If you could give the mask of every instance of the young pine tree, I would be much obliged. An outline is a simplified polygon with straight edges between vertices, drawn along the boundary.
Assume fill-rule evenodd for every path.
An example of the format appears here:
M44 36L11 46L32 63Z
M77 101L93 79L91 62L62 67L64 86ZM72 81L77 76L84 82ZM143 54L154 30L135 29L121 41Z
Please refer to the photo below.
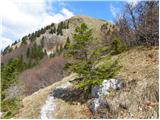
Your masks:
M117 61L112 61L109 56L108 58L101 62L106 63L98 67L95 67L95 61L92 60L92 57L96 58L97 62L98 61L100 60L99 53L100 55L102 51L103 53L103 49L100 49L100 47L96 47L98 48L94 50L92 50L89 47L92 43L94 39L92 35L92 31L89 29L88 28L86 24L83 23L75 29L75 33L73 35L73 43L67 42L65 47L64 56L68 58L70 62L67 64L65 68L66 68L71 72L77 73L82 79L82 80L74 82L74 84L77 88L82 89L88 92L90 92L92 86L99 84L105 79L107 79L113 77L118 69L117 65Z

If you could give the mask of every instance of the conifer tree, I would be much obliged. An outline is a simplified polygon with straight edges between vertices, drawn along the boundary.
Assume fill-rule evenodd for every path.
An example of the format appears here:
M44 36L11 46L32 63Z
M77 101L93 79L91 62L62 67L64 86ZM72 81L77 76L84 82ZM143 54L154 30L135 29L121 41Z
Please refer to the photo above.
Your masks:
M70 59L71 62L68 63L65 68L67 68L69 71L78 73L78 75L83 79L80 81L76 81L74 84L76 87L84 90L88 92L90 92L92 86L102 83L103 80L106 79L113 77L119 68L119 66L117 66L117 61L112 61L107 55L107 58L102 62L106 63L98 67L95 67L95 61L92 60L92 57L97 58L96 60L100 61L100 57L97 56L100 54L101 54L101 52L105 50L100 47L97 47L96 49L92 51L89 47L92 43L94 39L92 35L92 31L89 29L88 28L86 24L83 23L75 29L75 33L73 35L73 41L71 44L70 42L66 43L64 54L65 57Z

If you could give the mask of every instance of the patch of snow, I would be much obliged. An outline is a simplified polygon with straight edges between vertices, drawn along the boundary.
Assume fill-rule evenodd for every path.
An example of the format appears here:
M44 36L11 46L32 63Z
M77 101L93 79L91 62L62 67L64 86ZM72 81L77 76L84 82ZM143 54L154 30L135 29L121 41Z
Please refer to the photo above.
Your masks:
M47 100L46 101L41 110L40 114L40 118L43 119L52 119L53 118L52 114L53 116L53 112L56 106L55 105L55 100L53 96L48 96Z
M56 98L54 98L54 96L49 95L48 98L47 98L45 103L42 107L40 114L40 118L43 119L53 119L54 118L53 113L56 107L56 102L55 104ZM61 85L57 87L56 86L56 90L58 88L66 88L72 84L68 82L66 83Z

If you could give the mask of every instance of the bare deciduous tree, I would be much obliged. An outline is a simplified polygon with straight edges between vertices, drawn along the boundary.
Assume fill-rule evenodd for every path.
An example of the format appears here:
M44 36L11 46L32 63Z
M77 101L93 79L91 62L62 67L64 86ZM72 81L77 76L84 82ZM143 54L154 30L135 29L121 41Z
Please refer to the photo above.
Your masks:
M126 2L124 11L116 22L116 24L119 28L119 34L120 38L128 44L128 46L139 45L158 45L159 33L159 2L157 1L140 1L142 2L138 2L138 4L134 5L130 3L127 3Z

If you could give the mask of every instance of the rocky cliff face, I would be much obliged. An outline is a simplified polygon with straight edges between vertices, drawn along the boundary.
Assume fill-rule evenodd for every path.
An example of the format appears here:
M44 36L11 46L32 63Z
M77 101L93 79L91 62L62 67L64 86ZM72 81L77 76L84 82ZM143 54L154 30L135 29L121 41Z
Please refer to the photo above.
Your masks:
M73 87L69 82L77 78L77 74L73 74L54 84L50 86L40 90L29 96L23 99L23 106L18 113L15 118L76 118L135 118L159 118L158 107L159 102L158 73L158 49L155 47L151 48L141 47L137 47L128 51L112 57L114 59L118 57L120 61L122 68L118 75L115 78L115 79L104 81L102 85L95 87L97 88L92 88L92 94L90 99L85 102L81 103L79 100L84 98L77 98L78 95L80 95L80 91L72 91Z

